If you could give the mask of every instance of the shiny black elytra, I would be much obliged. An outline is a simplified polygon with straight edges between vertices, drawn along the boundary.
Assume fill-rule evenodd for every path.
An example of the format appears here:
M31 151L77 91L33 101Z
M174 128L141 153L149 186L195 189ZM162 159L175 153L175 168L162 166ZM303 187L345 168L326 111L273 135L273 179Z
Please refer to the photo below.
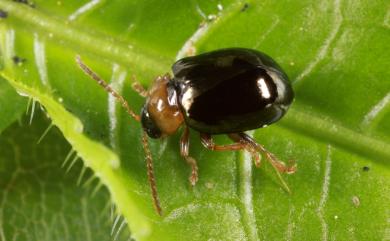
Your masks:
M287 76L280 66L269 56L256 50L240 48L228 48L214 51L178 60L172 67L173 77L168 74L157 77L149 90L145 90L138 82L133 83L133 88L142 96L146 97L146 101L141 111L141 115L135 114L123 97L116 92L102 79L88 67L77 56L77 62L84 72L94 79L120 102L129 114L136 120L141 122L144 132L142 139L143 146L146 154L147 172L155 208L160 215L162 214L153 172L152 157L148 145L147 137L154 138L162 138L174 134L182 125L184 130L180 142L180 153L191 167L190 183L194 186L198 179L198 168L195 159L189 155L189 128L199 132L202 144L208 149L217 151L232 150L245 150L250 153L256 166L260 165L262 153L276 170L279 177L281 173L294 173L296 165L287 166L248 135L244 131L260 128L271 124L277 121L285 114L293 100L294 96L293 91ZM234 143L226 145L216 145L211 137L215 134L226 134ZM281 180L285 188L289 191L287 185Z
M211 134L223 134L240 132L259 128L277 121L283 116L294 97L288 78L279 65L268 56L260 52L249 49L225 49L179 60L172 67L174 76L168 88L175 89L171 93L175 92L178 97L178 102L188 126L200 132Z

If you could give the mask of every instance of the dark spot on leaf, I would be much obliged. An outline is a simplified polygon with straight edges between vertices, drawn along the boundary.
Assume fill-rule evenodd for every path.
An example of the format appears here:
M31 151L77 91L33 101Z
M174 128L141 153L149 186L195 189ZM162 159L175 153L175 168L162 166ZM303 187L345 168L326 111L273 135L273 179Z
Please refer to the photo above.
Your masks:
M12 56L12 59L14 63L15 64L20 66L21 65L28 60L24 59L26 58L22 58L18 56L14 56L13 58Z
M245 12L249 7L250 6L249 3L245 3L241 9L241 12Z
M64 106L65 110L68 111L68 112L73 114L75 112L71 111L73 110L71 109L66 106Z
M370 167L366 166L365 165L362 169L363 171L368 172L370 169Z
M5 11L0 9L0 18L7 18L8 17L8 13Z
M35 4L27 0L12 0L15 2L25 4L33 8L35 8Z

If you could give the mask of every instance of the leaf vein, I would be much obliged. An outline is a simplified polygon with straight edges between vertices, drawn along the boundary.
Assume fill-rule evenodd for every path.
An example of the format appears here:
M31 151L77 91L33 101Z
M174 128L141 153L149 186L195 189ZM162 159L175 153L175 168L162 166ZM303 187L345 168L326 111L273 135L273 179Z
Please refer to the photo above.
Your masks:
M84 198L81 199L82 214L82 218L84 225L83 225L85 229L86 240L88 241L92 241L92 232L88 218L87 202L88 201Z
M341 12L340 4L340 0L335 0L334 3L334 12L333 10L334 20L332 27L331 25L331 30L329 34L326 38L323 44L320 48L317 54L314 58L301 73L297 77L293 82L296 84L302 80L304 78L310 74L319 63L319 62L323 60L328 52L331 44L333 42L337 35L340 29L343 19Z
M46 61L45 44L40 38L40 37L36 32L34 35L34 53L36 65L40 78L40 80L42 84L50 89L48 74Z
M390 92L388 92L384 98L380 100L377 104L373 106L371 110L365 115L361 124L361 127L368 127L372 124L373 124L374 119L375 119L378 117L380 113L384 111L390 102Z
M110 143L115 152L119 154L120 153L118 136L120 131L120 127L118 125L118 120L120 117L120 113L121 113L118 109L121 107L116 100L116 98L110 94L108 94L108 108L110 135ZM122 92L124 83L127 73L122 67L117 64L114 64L113 67L111 81L111 86L116 92L120 94Z
M83 31L65 22L62 22L54 18L23 5L9 1L0 1L0 8L12 15L23 22L27 23L31 27L33 31L51 35L53 39L63 41L71 46L77 51L87 51L106 58L127 65L135 65L139 66L140 70L151 70L162 73L166 71L166 65L169 60L165 59L160 56L154 56L145 53L135 48L129 48L130 44L117 41L113 42L109 37L101 34L98 35ZM139 65L140 61L145 64Z
M74 21L81 17L90 13L95 10L105 2L104 0L92 0L79 8L73 13L68 17L69 22L70 21Z
M202 23L194 33L190 37L184 44L176 56L176 59L179 59L185 56L189 53L195 53L195 44L201 45L201 44L206 38L208 34L212 32L227 21L238 13L240 13L240 9L242 8L242 1L237 1L232 4L224 10L221 10L215 18L216 19L212 18ZM201 10L198 5L196 7L201 16L206 16ZM247 1L247 5L250 1Z
M239 195L242 206L243 223L244 227L246 227L249 239L250 240L259 240L257 229L256 219L254 211L253 203L252 182L252 162L251 155L247 151L243 151L243 160L240 160L240 164L239 173L240 180ZM251 131L247 133L252 136L254 132Z
M324 241L328 240L328 235L329 233L328 226L325 219L324 214L324 210L327 200L328 200L329 192L331 169L332 160L331 159L331 147L332 146L328 145L327 150L327 156L325 162L325 168L323 184L322 189L321 196L318 208L317 209L317 214L320 220L321 225L322 229L322 240Z
M261 35L259 39L256 43L254 47L256 50L260 45L266 38L276 27L279 24L280 20L280 19L277 15L274 19L274 20L270 27L263 33Z

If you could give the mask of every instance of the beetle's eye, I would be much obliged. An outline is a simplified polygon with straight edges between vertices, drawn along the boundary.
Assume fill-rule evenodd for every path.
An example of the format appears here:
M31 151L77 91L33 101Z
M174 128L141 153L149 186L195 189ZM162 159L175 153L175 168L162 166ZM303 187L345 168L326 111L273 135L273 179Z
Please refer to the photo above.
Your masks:
M145 105L142 110L141 116L141 120L142 126L143 128L150 138L152 138L156 139L161 137L162 133L160 129L157 126L154 121L150 116L148 111L147 110L147 105Z

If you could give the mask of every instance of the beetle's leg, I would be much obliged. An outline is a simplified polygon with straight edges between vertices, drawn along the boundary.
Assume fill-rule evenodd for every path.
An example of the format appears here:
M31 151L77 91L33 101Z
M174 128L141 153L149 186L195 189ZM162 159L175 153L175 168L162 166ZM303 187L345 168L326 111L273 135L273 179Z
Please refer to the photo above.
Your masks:
M132 86L133 90L135 90L139 95L143 97L147 97L148 95L148 91L143 87L141 83L137 80L135 75L133 75L133 80L134 80L131 86Z
M238 141L232 144L223 145L219 145L215 144L210 134L200 133L201 142L207 149L215 151L220 151L233 150L233 151L245 149L246 150L251 154L256 166L260 166L261 158L259 154L257 152L253 147L243 140L242 141Z
M276 173L286 191L291 194L291 192L287 184L284 180L280 173L286 173L291 174L295 172L296 170L296 165L294 162L292 165L288 166L283 162L277 159L272 153L267 150L261 145L256 142L253 138L248 135L244 133L236 133L232 134L229 134L229 137L233 140L237 142L246 142L259 152L265 155L267 159L274 168L276 171Z
M236 143L225 145L219 145L215 144L210 134L201 133L200 136L202 145L210 150L217 151L236 150L240 150L245 149L245 143L238 142Z
M192 170L190 175L189 180L192 186L194 186L198 180L198 167L195 159L190 156L189 155L189 143L190 145L189 138L189 129L186 125L182 136L180 140L180 149L181 155L191 167Z
M110 94L115 97L117 101L119 101L124 108L128 113L131 116L137 121L140 121L140 116L136 114L135 113L130 107L127 102L121 95L111 88L111 86L95 73L95 72L82 62L81 58L77 54L76 59L76 61L81 69L83 70L85 74L86 74L96 81L100 85Z
M143 130L142 143L145 153L145 158L147 167L147 171L148 179L150 186L154 205L157 212L160 216L162 215L162 211L159 200L157 190L154 174L153 164L152 159L152 155L149 148L148 142L148 138L147 133Z
M229 137L233 140L237 142L245 142L252 146L252 148L256 150L265 155L267 159L273 167L282 173L286 173L291 174L295 172L296 170L296 164L294 163L290 166L288 166L277 158L270 152L267 150L261 145L256 142L253 138L248 135L244 133L235 133L233 134L229 134Z

